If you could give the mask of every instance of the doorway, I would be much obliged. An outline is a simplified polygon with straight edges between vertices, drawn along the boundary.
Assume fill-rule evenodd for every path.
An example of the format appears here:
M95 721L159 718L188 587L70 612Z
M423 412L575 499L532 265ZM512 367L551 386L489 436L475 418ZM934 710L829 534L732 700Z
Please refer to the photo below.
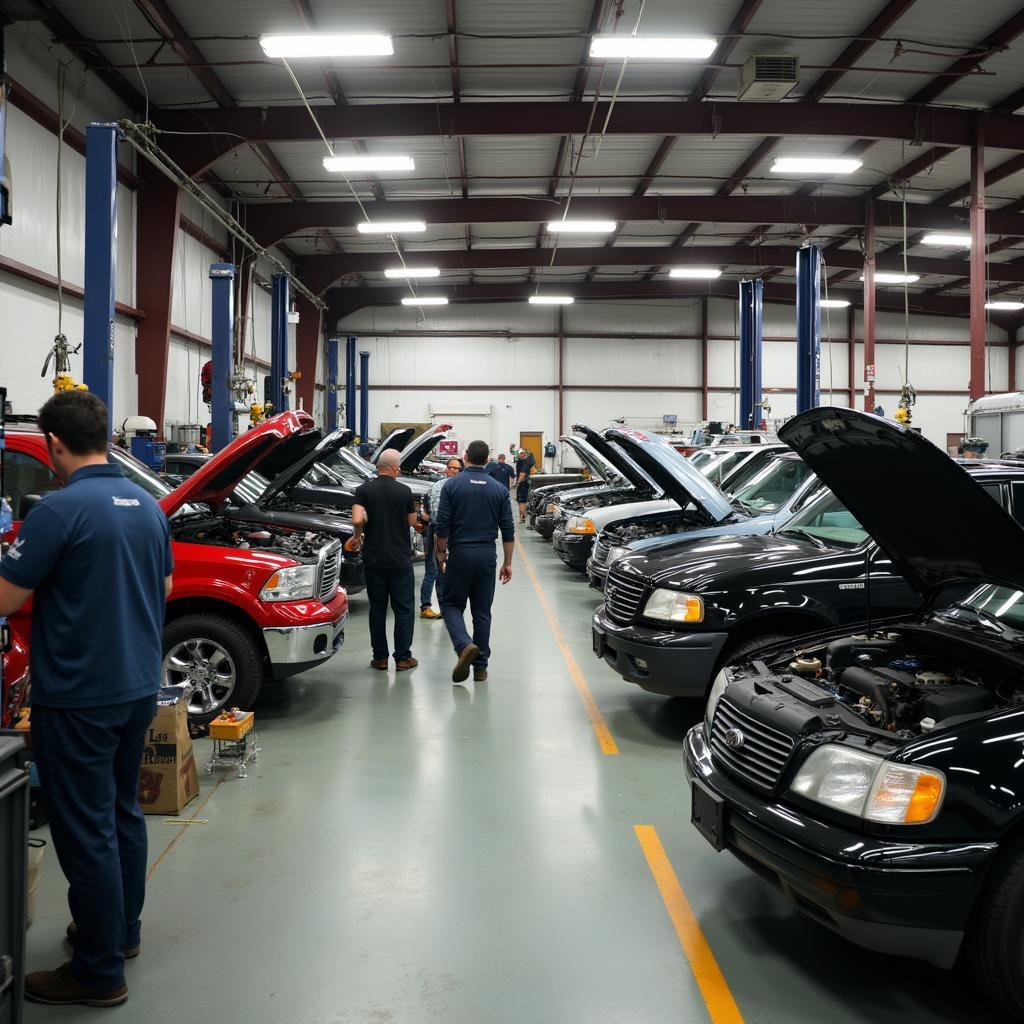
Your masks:
M541 431L520 432L519 437L519 447L533 454L535 462L536 472L543 472L543 450L542 441L543 435Z

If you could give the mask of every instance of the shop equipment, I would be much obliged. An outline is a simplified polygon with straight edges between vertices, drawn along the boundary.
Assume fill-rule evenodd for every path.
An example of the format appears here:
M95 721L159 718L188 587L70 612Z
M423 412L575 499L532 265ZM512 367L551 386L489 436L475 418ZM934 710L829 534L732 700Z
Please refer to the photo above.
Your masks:
M822 257L820 248L815 245L806 245L797 250L796 263L797 291L797 391L796 412L800 413L820 405L820 300Z
M236 768L239 778L247 778L247 763L259 757L258 736L255 726L254 712L241 712L238 708L224 712L209 724L209 736L213 741L213 751L205 766L206 774L212 774L215 767Z
M133 456L158 473L163 472L166 465L165 459L167 446L165 442L157 441L157 425L151 418L142 416L132 416L124 420L121 432Z
M760 429L763 417L761 407L763 344L762 311L763 280L741 280L739 293L740 313L739 319L740 331L739 425L743 429Z
M0 732L0 1024L19 1024L22 1020L25 947L29 801L29 773L24 742L20 735Z

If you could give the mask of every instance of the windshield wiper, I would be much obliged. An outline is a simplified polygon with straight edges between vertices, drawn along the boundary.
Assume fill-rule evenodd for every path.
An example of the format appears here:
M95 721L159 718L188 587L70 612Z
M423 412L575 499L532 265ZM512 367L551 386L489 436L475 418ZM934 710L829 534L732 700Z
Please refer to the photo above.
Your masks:
M985 610L964 602L955 602L945 607L969 612L976 616L980 621L996 629L999 634L1003 636L1010 634L1019 635L1020 631L1013 628L991 613ZM941 614L941 610L937 614Z
M734 496L730 496L729 500L734 506L738 506L741 510L749 515L755 515L758 511L752 503L744 501L744 500Z
M788 536L796 536L810 541L818 548L823 550L827 549L827 545L817 536L802 528L791 528L781 531L781 535Z

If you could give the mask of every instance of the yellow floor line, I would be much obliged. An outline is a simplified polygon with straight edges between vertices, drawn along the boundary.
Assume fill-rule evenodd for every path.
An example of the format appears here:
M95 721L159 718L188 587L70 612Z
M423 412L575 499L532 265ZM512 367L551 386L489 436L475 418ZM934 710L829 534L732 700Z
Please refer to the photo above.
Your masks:
M743 1018L688 901L654 827L649 825L635 825L634 830L642 849L707 1008L712 1024L743 1024Z
M565 639L548 600L521 541L517 543L518 553L523 561L527 574L533 585L552 632L564 659L573 682L583 703L586 713L598 740L602 753L609 755L619 755L619 750L609 730L604 718L576 661Z
M187 831L189 827L227 778L228 774L224 774L219 780L202 802L194 811L193 819L187 822L183 822L180 829L171 840L154 863L147 874L146 881L150 881L157 870L166 859L178 842Z

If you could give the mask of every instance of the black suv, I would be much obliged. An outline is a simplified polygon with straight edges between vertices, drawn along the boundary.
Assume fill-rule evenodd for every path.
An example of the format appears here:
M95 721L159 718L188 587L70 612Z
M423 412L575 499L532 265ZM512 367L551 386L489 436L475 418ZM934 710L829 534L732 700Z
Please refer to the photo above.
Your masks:
M766 644L820 630L862 623L870 611L879 618L909 613L917 609L920 597L835 491L824 489L776 531L762 536L732 535L673 539L615 561L606 578L603 603L594 614L592 625L593 652L629 682L663 695L698 697L706 693L720 666ZM1024 517L1024 468L996 462L966 462L960 465L947 457L947 473L974 486L968 474L1002 504ZM885 493L885 501L893 516L903 515L905 494L916 485L913 474L903 481L902 490ZM942 499L927 515L949 529Z
M790 421L780 432L872 533L919 599L919 610L897 621L879 622L764 649L722 671L715 681L703 722L686 735L686 771L692 785L692 822L718 850L726 849L782 890L811 918L865 947L950 968L962 953L983 988L1018 1018L1024 1013L1024 706L1024 532L1019 501L1012 517L998 505L944 453L902 426L847 409L815 409ZM973 588L962 601L944 605L940 594L956 587ZM1024 492L1024 478L998 477L1015 497Z

